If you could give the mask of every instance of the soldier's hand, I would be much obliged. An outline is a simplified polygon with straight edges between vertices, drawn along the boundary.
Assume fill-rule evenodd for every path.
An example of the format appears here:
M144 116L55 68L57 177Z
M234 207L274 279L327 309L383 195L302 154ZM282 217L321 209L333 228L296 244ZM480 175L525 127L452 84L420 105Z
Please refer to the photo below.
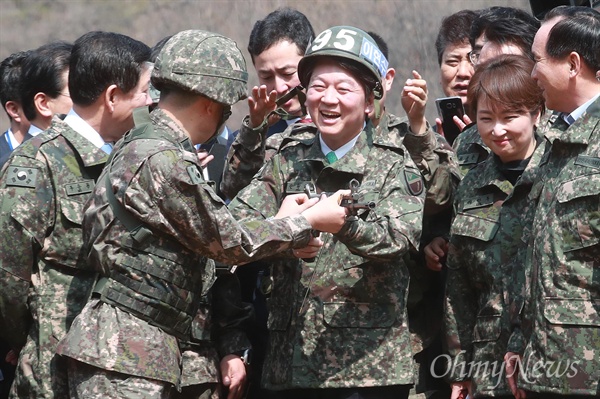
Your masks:
M431 242L424 247L424 252L426 264L427 268L434 271L440 271L442 268L442 262L446 256L448 251L448 242L442 237L435 237Z
M242 398L246 376L246 369L242 359L238 356L232 354L224 357L221 361L220 368L223 386L226 387L228 392L227 399L238 399Z
M460 382L455 382L451 383L451 399L466 399L467 395L470 395L471 387L471 382L469 381L464 381Z
M199 161L202 168L205 168L208 164L210 162L214 159L214 155L209 155L208 151L202 150L197 152L197 156Z
M518 384L519 366L521 358L520 354L512 352L507 352L504 357L506 376L507 381L512 393L516 399L526 399L526 394L524 390L518 388Z
M428 91L426 82L417 71L412 70L413 79L408 79L406 82L401 95L401 102L409 120L410 127L413 133L418 134L423 134L426 130L426 126L425 111Z
M295 194L289 195L285 197L275 218L276 219L284 218L285 217L302 213L305 210L309 208L318 202L318 198L309 199L306 194L302 193L300 194Z
M7 353L5 357L5 362L14 366L16 366L18 362L18 358L19 356L20 350L10 349Z
M340 190L328 197L322 196L318 203L301 213L303 214L315 230L334 234L340 231L346 220L348 209L339 205L343 195L350 195L351 191L349 190Z
M320 238L316 237L312 237L307 246L303 248L299 248L292 251L294 256L301 259L310 259L316 257L318 253L323 244L323 242Z
M276 109L277 105L276 106L277 94L275 90L274 90L267 94L267 89L265 85L261 85L260 87L254 86L252 90L251 96L248 97L249 113L250 119L249 124L251 128L255 128L261 125L268 114Z

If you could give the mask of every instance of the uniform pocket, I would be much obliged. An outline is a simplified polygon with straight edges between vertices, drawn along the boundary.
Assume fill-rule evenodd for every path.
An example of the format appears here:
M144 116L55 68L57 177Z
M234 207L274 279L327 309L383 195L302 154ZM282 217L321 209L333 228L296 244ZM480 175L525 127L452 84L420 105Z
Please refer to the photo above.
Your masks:
M490 315L488 316L477 316L476 323L474 328L473 337L473 342L486 342L497 341L500 336L501 332L501 315Z
M557 215L559 219L562 230L562 247L564 252L572 251L596 245L600 242L600 174L592 174L577 177L567 182L563 183L557 191L556 197L559 204L557 208Z
M65 198L61 198L59 201L60 205L60 210L63 216L70 222L79 226L81 226L83 218L83 212L84 204L81 202Z
M457 235L469 237L488 242L493 239L499 228L500 223L496 220L484 218L465 213L458 213L453 221L451 229L451 235Z
M354 303L356 302L327 302L323 304L324 319L325 324L331 327L342 328L390 328L396 321L396 310L394 304Z
M600 298L594 299L572 298L545 298L544 303L544 316L547 321L552 324L589 326L600 326Z

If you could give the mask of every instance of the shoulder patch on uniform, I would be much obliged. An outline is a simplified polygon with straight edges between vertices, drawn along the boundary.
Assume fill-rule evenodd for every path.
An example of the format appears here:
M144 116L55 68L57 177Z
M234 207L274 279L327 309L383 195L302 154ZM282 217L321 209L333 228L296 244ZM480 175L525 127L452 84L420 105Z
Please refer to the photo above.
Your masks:
M16 166L11 166L7 168L6 186L17 186L31 188L36 188L36 183L37 177L39 172L37 168L20 167Z
M83 194L87 193L91 193L93 189L95 184L93 180L89 179L78 182L74 183L69 183L64 185L67 196L71 196Z
M198 168L198 167L194 165L191 165L187 167L187 171L193 184L200 184L203 182L203 178L201 172Z
M407 185L412 195L420 195L423 191L424 186L423 181L420 174L414 172L409 170L404 170L404 174Z
M586 166L598 169L600 169L600 158L596 157L582 155L578 155L575 162L575 165Z

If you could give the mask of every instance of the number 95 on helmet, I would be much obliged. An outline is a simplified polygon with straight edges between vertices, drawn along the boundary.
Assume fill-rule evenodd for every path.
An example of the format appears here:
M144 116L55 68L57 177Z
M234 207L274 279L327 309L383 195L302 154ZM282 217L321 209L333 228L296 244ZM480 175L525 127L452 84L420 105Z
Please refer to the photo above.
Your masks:
M307 88L310 74L315 65L316 57L329 56L342 58L356 62L366 67L377 83L373 90L376 99L380 99L383 93L382 80L386 75L389 63L376 44L373 38L363 30L349 26L336 26L327 29L320 33L308 47L304 56L300 61L298 67L298 75L303 86Z
M155 63L151 79L153 85L159 90L167 88L173 88L202 95L221 104L232 105L247 97L247 86L248 76L245 59L237 45L234 41L224 36L210 32L199 30L187 30L178 33L168 40L160 52Z

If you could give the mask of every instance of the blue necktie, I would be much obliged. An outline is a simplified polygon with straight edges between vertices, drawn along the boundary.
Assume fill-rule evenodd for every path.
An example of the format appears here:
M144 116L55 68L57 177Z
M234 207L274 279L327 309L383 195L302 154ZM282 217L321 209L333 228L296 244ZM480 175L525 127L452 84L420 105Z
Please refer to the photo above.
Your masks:
M109 154L112 152L113 146L113 145L109 143L105 143L100 149L106 153Z

